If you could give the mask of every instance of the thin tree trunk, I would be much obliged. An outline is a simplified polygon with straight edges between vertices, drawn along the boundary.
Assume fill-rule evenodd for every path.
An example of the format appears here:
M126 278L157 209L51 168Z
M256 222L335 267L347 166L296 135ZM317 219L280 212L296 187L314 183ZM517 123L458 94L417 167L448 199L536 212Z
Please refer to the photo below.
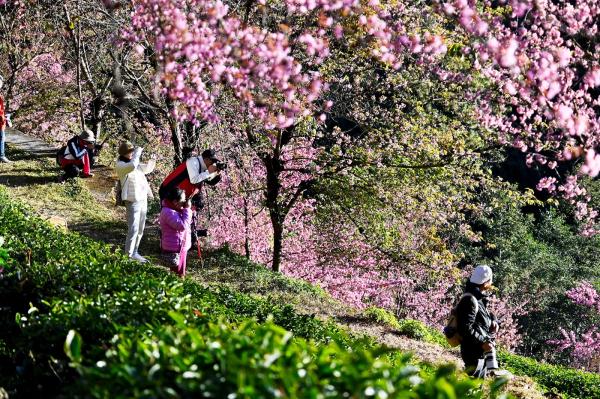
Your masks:
M183 161L183 153L179 123L175 119L171 118L169 122L171 130L171 137L173 145L174 153L174 162L175 166L180 165Z
M75 25L76 24L72 20L66 4L63 7L67 24L67 29L70 33L70 34L76 54L77 59L76 66L76 76L78 88L78 93L80 105L79 110L80 122L82 130L85 128L84 110L84 105L82 85L81 78L81 55L80 28L79 24ZM77 34L74 33L76 29Z
M174 108L174 105L170 99L167 99L166 102L168 113L168 117L169 125L171 132L171 136L174 152L174 165L177 166L183 162L183 147L182 136L179 122L172 116L172 112Z
M250 259L250 253L249 232L249 216L247 199L245 197L243 200L244 207L243 212L244 210L244 216L245 238L245 244L244 242L245 255L247 259Z

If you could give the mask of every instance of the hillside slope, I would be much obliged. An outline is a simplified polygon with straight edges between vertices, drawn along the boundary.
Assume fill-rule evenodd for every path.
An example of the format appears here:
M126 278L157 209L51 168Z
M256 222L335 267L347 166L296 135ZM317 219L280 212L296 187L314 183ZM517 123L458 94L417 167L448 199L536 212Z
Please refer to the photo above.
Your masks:
M215 288L222 287L279 303L290 303L299 314L315 315L324 320L332 320L358 335L366 335L391 348L413 353L416 361L434 364L451 363L461 366L457 352L431 342L419 328L409 323L400 328L393 322L385 323L377 312L363 314L338 303L316 287L275 274L224 250L205 254L201 263L195 254L190 261L190 278L196 282ZM123 210L112 206L110 190L113 185L111 168L102 167L96 171L96 178L74 181L63 185L55 183L57 172L49 152L33 154L17 150L13 146L10 155L16 162L9 165L0 165L0 183L7 186L12 197L25 203L41 215L61 224L66 224L70 230L79 232L96 240L102 240L118 248L124 240L126 227L123 221ZM532 380L526 377L517 377L510 383L509 391L518 397L527 398L543 397L541 391ZM142 250L152 258L156 256L157 238L153 233L155 227L150 224ZM421 339L411 339L407 334Z

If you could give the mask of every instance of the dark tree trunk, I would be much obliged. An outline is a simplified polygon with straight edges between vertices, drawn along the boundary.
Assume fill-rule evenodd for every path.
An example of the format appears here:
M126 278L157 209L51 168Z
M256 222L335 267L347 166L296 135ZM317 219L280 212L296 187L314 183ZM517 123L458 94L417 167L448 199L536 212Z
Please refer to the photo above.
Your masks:
M168 120L174 152L174 165L175 167L179 165L183 162L183 147L181 131L179 122L172 116L172 112L174 108L174 104L171 100L167 98L166 103L167 108L168 112Z
M283 225L271 213L271 217L273 228L273 248L272 271L279 272L280 270L283 239Z
M183 161L183 151L181 139L180 129L179 125L177 121L173 119L169 121L171 132L171 137L173 145L174 153L174 165L176 166L180 165Z
M104 119L106 106L106 102L103 98L99 97L93 100L90 104L90 119L86 121L86 123L93 133L97 141L101 140L100 139L100 135Z
M283 224L286 216L284 211L281 207L278 198L280 194L281 186L280 177L281 169L281 163L278 158L267 155L262 157L267 173L266 205L269 210L270 217L273 229L273 247L272 270L278 272L280 271L283 235Z

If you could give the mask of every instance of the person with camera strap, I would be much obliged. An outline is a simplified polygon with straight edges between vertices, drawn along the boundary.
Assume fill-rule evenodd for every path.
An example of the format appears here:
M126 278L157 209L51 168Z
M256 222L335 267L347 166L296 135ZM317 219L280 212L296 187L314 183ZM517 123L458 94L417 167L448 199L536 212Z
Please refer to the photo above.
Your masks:
M200 156L192 156L173 170L163 181L159 189L159 195L162 207L165 202L166 197L175 189L181 190L184 194L185 200L190 202L191 206L192 218L190 227L191 235L191 247L197 246L199 258L200 255L199 237L206 236L206 229L198 230L198 211L204 207L203 199L201 189L204 183L213 186L217 184L221 179L220 172L226 169L227 165L217 158L215 151L212 149L207 149L202 152Z
M200 191L202 184L216 185L221 180L220 173L227 166L217 158L214 149L207 149L199 156L195 156L191 157L177 167L165 178L160 187L159 192L159 196L162 202L168 192L174 188L178 188L184 191L187 199L195 197Z

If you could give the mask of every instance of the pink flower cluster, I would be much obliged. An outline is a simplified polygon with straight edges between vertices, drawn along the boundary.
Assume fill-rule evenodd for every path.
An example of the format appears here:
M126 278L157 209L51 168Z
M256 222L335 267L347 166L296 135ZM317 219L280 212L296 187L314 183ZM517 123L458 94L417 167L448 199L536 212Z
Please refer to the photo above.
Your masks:
M11 108L18 110L15 122L22 130L30 132L49 140L61 142L66 140L72 136L72 132L70 128L78 125L78 117L77 110L62 106L64 99L64 90L75 82L73 71L64 68L62 59L53 53L41 53L31 59L19 72L13 88Z
M557 346L557 350L562 351L569 350L572 357L573 364L578 367L582 367L594 372L600 372L600 325L594 323L587 331L581 332L569 331L563 328L559 328L562 338L548 342ZM581 282L578 286L566 292L566 296L574 303L592 309L600 318L600 295L596 289L588 282Z
M138 43L150 42L157 54L164 94L179 104L178 118L196 121L200 119L215 121L219 119L219 110L215 108L215 103L222 92L230 90L239 100L239 108L263 122L266 128L284 128L290 126L298 116L310 114L310 104L317 99L325 87L318 72L306 72L293 55L289 36L283 32L272 32L247 24L230 12L229 7L219 0L143 0L136 3L132 19L132 29L124 33L124 39ZM312 56L316 63L327 54L326 41L306 31L298 40L306 49L306 56Z
M474 64L504 92L496 95L479 95L480 108L479 116L485 126L499 131L503 142L511 143L522 151L535 154L544 153L543 157L529 157L534 162L541 160L552 169L560 161L583 156L585 161L579 172L596 177L600 171L600 159L596 154L596 149L600 144L599 98L596 89L600 83L600 68L597 54L600 50L598 24L600 16L600 3L594 0L578 0L569 2L512 0L497 2L489 1L456 0L440 2L444 11L457 20L471 39L471 49L477 58ZM584 229L588 234L593 232L597 213L586 209L589 199L574 181L570 180L556 188L556 184L545 179L538 187L552 190L573 202L580 210L578 214L586 223ZM570 148L582 148L575 154Z

